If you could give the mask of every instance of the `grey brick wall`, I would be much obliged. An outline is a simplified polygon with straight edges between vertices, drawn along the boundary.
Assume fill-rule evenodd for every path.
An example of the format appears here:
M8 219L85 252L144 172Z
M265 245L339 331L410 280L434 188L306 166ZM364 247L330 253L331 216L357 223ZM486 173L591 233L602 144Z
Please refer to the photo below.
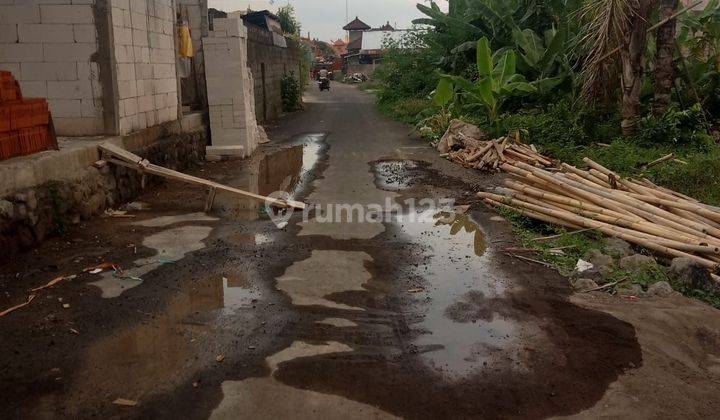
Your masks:
M273 44L272 34L267 31L253 25L246 25L248 29L248 64L252 72L254 79L255 108L257 120L261 122L278 118L282 114L281 81L283 74L292 72L299 77L301 66L301 49L295 41L286 38L287 48L279 47Z

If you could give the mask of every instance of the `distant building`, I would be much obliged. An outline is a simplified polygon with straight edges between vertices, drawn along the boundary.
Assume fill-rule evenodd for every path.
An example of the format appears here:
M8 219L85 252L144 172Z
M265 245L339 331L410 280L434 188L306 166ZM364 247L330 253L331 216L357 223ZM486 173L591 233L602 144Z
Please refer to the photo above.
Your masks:
M346 54L347 54L348 50L347 49L348 43L341 39L337 39L337 40L331 42L330 45L331 47L335 52L338 57L340 57Z
M343 27L343 30L348 31L349 35L349 41L347 46L347 50L349 54L358 53L362 47L362 43L363 33L371 29L372 28L357 17L355 19Z
M387 23L378 28L372 29L370 30L375 31L395 31L395 29L394 27L390 25L389 21L387 21Z
M347 53L343 56L345 61L344 68L346 74L361 73L368 75L375 69L382 59L383 45L385 41L390 40L398 41L406 31L397 29L390 25L389 21L385 24L376 28L371 27L357 17L342 28L349 32L349 42L346 47Z

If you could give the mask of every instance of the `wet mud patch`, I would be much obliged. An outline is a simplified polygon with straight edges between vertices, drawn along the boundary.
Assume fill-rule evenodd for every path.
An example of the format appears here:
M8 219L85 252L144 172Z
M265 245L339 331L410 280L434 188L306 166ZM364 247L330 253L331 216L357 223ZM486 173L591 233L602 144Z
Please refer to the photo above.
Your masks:
M387 191L399 191L407 189L427 182L425 168L429 167L426 162L413 160L381 160L370 163L373 172L375 176L375 184L377 188Z
M275 375L278 381L294 387L339 395L404 418L464 418L481 416L485 418L533 418L576 413L591 406L603 396L609 385L623 372L641 366L642 358L633 327L605 313L576 306L568 301L569 290L559 275L534 265L522 264L496 252L486 235L500 228L494 227L487 231L471 217L459 217L456 222L434 217L432 223L416 223L402 220L389 224L388 231L376 239L390 243L392 255L380 249L364 248L375 260L369 269L375 282L383 279L394 289L394 297L383 302L386 313L377 317L378 325L387 328L385 333L361 322L344 334L340 328L306 329L299 332L315 339L337 340L350 343L355 352L330 358L319 356L290 361L282 365Z

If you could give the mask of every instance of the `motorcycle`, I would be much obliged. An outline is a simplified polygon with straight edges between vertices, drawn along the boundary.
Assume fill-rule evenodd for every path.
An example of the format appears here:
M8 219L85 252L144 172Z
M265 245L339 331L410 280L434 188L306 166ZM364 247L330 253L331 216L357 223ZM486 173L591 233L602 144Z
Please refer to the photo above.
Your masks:
M330 82L329 78L325 77L320 77L318 80L318 84L320 92L321 91L326 90L330 91Z

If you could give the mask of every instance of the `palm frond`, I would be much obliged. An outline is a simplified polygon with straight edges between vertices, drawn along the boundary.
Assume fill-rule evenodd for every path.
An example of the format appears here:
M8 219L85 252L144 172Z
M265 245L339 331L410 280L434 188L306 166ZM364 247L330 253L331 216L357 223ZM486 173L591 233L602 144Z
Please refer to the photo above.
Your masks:
M630 30L632 19L639 7L639 0L588 0L579 12L578 16L584 24L578 45L585 50L582 73L583 81L582 98L591 101L608 93L608 87L616 85L618 74L618 55L608 55L614 48L623 43Z

